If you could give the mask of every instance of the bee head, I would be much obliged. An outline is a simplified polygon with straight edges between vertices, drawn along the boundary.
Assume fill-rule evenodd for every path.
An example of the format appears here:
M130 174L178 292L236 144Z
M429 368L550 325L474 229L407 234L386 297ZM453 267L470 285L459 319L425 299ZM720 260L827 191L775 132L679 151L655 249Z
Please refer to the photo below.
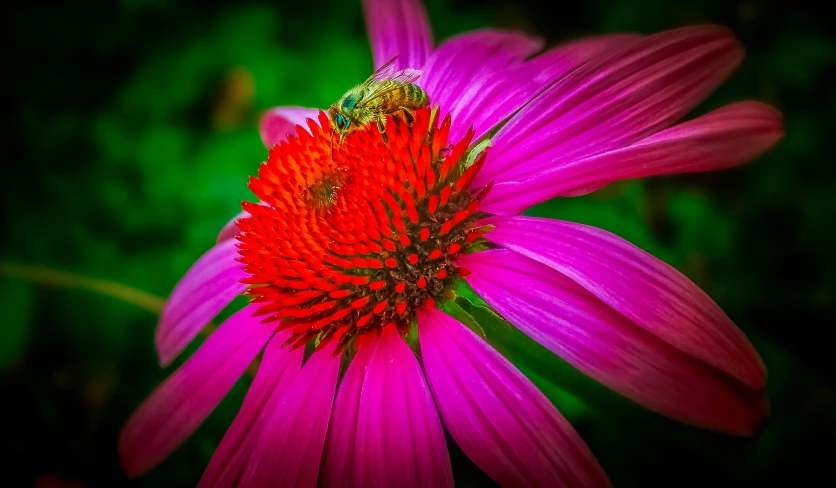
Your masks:
M334 104L329 108L328 113L333 125L332 130L340 134L346 133L351 123L349 119L343 115L338 104Z
M345 117L341 114L337 114L334 118L334 122L336 130L340 133L345 133L349 129L351 122L348 118Z

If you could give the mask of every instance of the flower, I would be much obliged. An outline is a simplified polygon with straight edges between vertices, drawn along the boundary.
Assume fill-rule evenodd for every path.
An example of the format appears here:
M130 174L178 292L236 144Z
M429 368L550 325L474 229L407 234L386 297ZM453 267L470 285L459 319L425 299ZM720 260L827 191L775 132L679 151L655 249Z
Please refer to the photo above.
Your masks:
M608 486L608 480L589 449L546 397L513 365L455 317L439 309L451 299L453 282L463 279L506 320L586 374L627 397L673 419L731 434L751 435L767 413L764 364L745 336L707 295L678 271L620 238L602 230L570 222L519 216L523 209L550 198L588 193L616 180L732 167L757 157L782 137L781 113L759 102L740 102L673 126L726 77L741 60L742 50L728 30L713 26L688 27L649 36L615 35L577 41L537 55L541 42L520 33L486 30L461 34L433 49L429 26L418 1L364 2L376 67L394 58L398 69L422 69L418 82L436 108L417 110L410 125L399 117L388 117L384 134L372 123L332 145L329 119L321 111L294 107L273 109L263 119L262 136L270 155L249 185L261 203L250 204L221 231L217 244L196 262L172 292L157 330L156 341L162 365L168 365L213 317L235 297L247 292L252 302L230 318L138 408L125 427L118 446L127 473L141 475L166 457L204 420L261 351L264 355L245 401L205 471L199 486L450 486L454 483L442 425L475 464L502 486Z

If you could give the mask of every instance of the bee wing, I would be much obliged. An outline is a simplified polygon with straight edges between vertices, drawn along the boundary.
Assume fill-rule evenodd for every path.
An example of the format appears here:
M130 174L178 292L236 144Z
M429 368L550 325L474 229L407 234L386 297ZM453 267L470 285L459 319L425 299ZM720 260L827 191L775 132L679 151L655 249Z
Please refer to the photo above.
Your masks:
M395 72L394 67L394 63L397 59L397 55L376 70L374 72L364 83L367 84L372 82L376 80L381 81L390 77Z
M420 77L423 72L422 70L408 69L404 69L397 72L392 75L389 80L401 83L412 83Z
M422 73L422 70L404 69L396 72L394 68L394 63L397 58L397 55L390 60L375 71L364 83L364 85L368 85L376 81L380 82L388 80L392 80L404 83L410 83L418 79Z
M360 104L367 105L374 100L392 90L402 86L403 83L389 79L385 79L385 80L368 84L364 95L361 101L358 101L358 105Z

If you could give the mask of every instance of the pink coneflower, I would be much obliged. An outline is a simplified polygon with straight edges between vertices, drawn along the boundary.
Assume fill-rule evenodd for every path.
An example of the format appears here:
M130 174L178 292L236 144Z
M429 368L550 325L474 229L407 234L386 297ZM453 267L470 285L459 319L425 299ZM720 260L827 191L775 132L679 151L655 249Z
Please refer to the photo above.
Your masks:
M505 358L448 312L455 281L463 279L496 311L530 337L608 387L670 418L734 435L750 435L766 415L765 367L745 336L704 292L674 269L607 231L569 222L518 216L523 209L553 197L583 194L620 179L731 167L756 157L782 137L781 113L758 102L740 102L672 127L723 80L741 60L742 50L728 30L712 26L685 28L649 36L625 34L578 41L537 55L542 42L522 34L490 30L464 33L433 49L428 24L419 1L366 1L365 6L376 67L396 57L397 69L421 69L420 84L437 110L419 109L411 125L390 116L384 138L375 124L352 133L332 149L330 123L320 110L276 108L263 119L262 134L270 155L249 184L261 204L244 203L245 212L222 230L217 245L200 258L172 292L155 337L162 365L167 365L230 300L246 291L253 302L226 321L131 417L119 442L124 467L131 476L145 473L170 454L208 415L263 349L261 364L242 407L206 469L199 486L452 486L453 477L443 428L483 471L502 486L608 486L608 480L589 449L546 397Z

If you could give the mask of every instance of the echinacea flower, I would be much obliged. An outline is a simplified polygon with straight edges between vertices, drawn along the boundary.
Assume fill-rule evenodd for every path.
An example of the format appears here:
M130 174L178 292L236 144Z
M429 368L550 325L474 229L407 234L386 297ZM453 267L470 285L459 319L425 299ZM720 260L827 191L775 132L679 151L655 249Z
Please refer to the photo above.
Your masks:
M475 332L441 309L453 296L453 283L463 278L501 316L576 368L619 393L670 418L730 434L750 435L766 415L765 366L745 336L707 295L675 269L607 231L569 222L520 216L521 210L550 198L588 193L617 180L730 167L752 160L782 137L781 113L759 102L739 102L678 125L673 125L722 82L742 59L742 49L728 30L713 26L688 27L649 36L614 35L578 41L538 54L542 42L520 33L489 30L464 33L433 48L428 22L419 1L364 2L376 67L396 57L397 68L423 71L416 83L427 92L433 107L416 111L413 123L389 116L384 135L371 123L332 146L330 123L324 112L296 107L272 109L263 120L262 135L270 155L249 184L258 199L222 230L217 244L198 260L172 292L157 330L156 342L162 365L168 365L213 317L235 297L247 292L252 302L223 323L135 412L120 437L121 460L130 476L145 473L166 457L204 420L262 350L263 357L243 405L206 469L199 486L450 486L454 483L443 427L476 465L502 486L608 486L608 479L580 437L533 383Z

